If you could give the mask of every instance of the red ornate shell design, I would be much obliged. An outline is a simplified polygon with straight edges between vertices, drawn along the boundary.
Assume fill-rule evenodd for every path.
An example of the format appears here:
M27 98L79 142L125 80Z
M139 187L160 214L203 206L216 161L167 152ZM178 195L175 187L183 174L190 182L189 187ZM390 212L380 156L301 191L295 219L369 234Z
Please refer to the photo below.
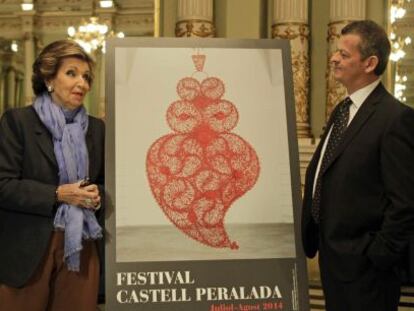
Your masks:
M146 161L147 175L152 192L157 202L170 221L179 229L190 237L204 244L212 247L238 249L238 243L230 240L224 226L224 218L232 203L253 187L257 180L260 170L259 161L255 151L242 137L230 132L238 122L238 112L234 104L222 98L225 92L224 82L215 77L206 78L201 82L189 76L180 80L177 86L177 92L180 98L169 106L166 117L168 124L174 133L165 135L153 143L148 152Z

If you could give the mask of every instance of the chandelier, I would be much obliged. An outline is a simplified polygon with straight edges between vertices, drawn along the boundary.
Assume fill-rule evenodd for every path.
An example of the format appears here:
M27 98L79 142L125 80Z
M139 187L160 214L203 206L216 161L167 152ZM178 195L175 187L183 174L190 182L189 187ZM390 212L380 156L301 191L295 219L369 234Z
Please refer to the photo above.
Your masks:
M406 75L401 72L400 64L400 60L405 57L406 53L404 49L413 42L410 36L402 36L398 34L398 20L403 18L406 13L406 8L405 6L406 2L410 2L412 0L392 0L390 10L390 25L391 31L389 37L391 43L391 47L390 60L395 63L394 84L394 96L404 103L406 100L406 96L403 94L406 89L406 83L408 79Z
M92 17L89 18L89 21L82 21L77 29L73 26L68 27L67 31L69 38L75 41L85 49L89 53L90 53L96 50L99 50L105 53L105 44L106 38L114 37L123 38L125 37L124 33L120 32L116 33L112 30L108 32L109 28L107 24L99 22L99 18L95 14L95 1L92 1Z
M390 17L391 31L390 35L391 47L391 52L390 57L391 61L397 62L406 55L405 54L404 47L411 44L412 40L410 36L402 37L396 34L397 26L396 22L405 16L406 12L405 6L405 2L409 2L412 0L392 0L390 11Z

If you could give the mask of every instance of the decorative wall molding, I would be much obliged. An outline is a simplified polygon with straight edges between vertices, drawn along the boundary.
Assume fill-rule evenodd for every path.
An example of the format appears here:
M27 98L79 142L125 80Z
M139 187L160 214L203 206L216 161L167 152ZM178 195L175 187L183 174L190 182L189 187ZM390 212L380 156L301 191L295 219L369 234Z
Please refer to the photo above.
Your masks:
M215 36L215 27L213 21L213 0L178 0L177 15L177 20L175 30L175 37L198 37L202 38Z
M114 26L117 31L122 31L127 33L131 35L153 35L154 29L154 19L153 14L149 15L114 15Z
M212 22L203 20L184 20L176 23L175 33L176 37L198 37L202 38L209 37L215 37L215 28Z
M15 39L21 37L21 28L22 28L20 20L14 17L9 17L7 18L1 18L0 21L0 37L7 39Z
M291 47L292 68L296 116L297 130L297 135L299 138L310 137L309 100L310 63L308 49L309 51L309 38L310 32L307 24L298 22L289 22L285 23L280 23L272 25L272 38L290 39Z
M34 11L21 11L22 0L0 0L0 77L4 75L3 80L0 79L0 115L5 107L18 106L31 103L33 95L31 85L31 68L37 53L51 40L67 38L67 27L72 26L77 26L83 21L88 20L92 15L92 1L76 0L34 0ZM152 36L154 32L154 0L116 0L113 8L96 8L95 13L99 18L101 22L105 22L111 29L117 32L121 31L127 36ZM94 95L92 102L94 111L102 108L105 96L103 89L99 94ZM8 74L11 67L16 69L16 87L10 87L12 79L4 77L6 69ZM19 48L18 53L11 53L10 48L11 39L17 41ZM16 93L12 96L8 95L12 89ZM95 109L96 105L99 109Z
M21 39L28 29L33 30L40 37L45 34L60 34L66 38L67 27L77 25L83 20L88 20L92 13L92 5L91 1L76 0L41 0L35 1L35 7L34 11L24 12L20 9L21 0L0 0L0 37L8 39ZM154 4L152 0L116 0L117 7L108 9L96 8L96 15L101 19L110 25L114 25L117 31L122 31L127 35L133 36L146 35L152 35L154 27Z
M335 80L333 71L331 70L330 60L337 48L337 43L340 37L341 29L350 21L342 21L340 22L330 23L328 27L328 37L327 35L328 48L327 63L328 61L327 70L325 76L326 81L327 85L327 92L326 115L326 119L328 119L332 111L338 102L339 103L346 95L346 90L344 86Z
M290 22L288 23L279 23L272 25L272 37L275 38L279 38L291 40L298 38L300 39L301 43L304 43L309 40L309 34L310 34L308 25L303 23L295 22Z

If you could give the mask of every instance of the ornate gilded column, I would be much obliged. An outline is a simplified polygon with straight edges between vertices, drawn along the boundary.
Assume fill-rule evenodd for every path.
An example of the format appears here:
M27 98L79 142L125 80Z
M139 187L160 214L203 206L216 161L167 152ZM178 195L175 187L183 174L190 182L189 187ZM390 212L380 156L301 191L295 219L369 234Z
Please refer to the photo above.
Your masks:
M295 100L296 114L297 132L298 138L307 138L311 136L310 132L309 117L309 102L308 98L309 92L309 68L310 64L309 59L309 36L308 13L308 0L293 0L289 1L283 0L274 0L274 7L272 27L272 37L286 39L290 40L291 48L294 94Z
M337 44L342 28L351 21L365 19L366 13L366 0L330 0L330 22L328 26L328 35L327 39L328 43L328 63L326 76L327 84L327 98L326 117L328 118L334 107L346 94L345 88L338 82L334 79L333 72L330 65L330 59L337 48Z
M24 61L24 81L23 85L24 93L24 104L29 106L32 102L34 97L31 80L33 71L32 70L32 66L34 61L35 49L33 33L34 15L34 11L30 11L28 12L21 12L21 16L23 35Z
M176 23L175 33L176 37L215 37L215 29L213 21L213 0L178 0L177 22Z

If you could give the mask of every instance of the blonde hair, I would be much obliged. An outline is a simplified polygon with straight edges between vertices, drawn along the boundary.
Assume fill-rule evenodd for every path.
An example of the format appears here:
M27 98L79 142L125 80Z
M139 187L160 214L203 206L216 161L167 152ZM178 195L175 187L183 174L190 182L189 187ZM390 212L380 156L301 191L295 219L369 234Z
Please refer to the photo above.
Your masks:
M55 78L64 58L73 57L83 60L88 64L90 71L89 87L91 86L94 78L93 71L95 64L94 60L91 57L79 44L72 40L60 40L51 43L43 49L33 64L32 87L35 95L39 95L47 91L47 87L45 82L54 78Z

